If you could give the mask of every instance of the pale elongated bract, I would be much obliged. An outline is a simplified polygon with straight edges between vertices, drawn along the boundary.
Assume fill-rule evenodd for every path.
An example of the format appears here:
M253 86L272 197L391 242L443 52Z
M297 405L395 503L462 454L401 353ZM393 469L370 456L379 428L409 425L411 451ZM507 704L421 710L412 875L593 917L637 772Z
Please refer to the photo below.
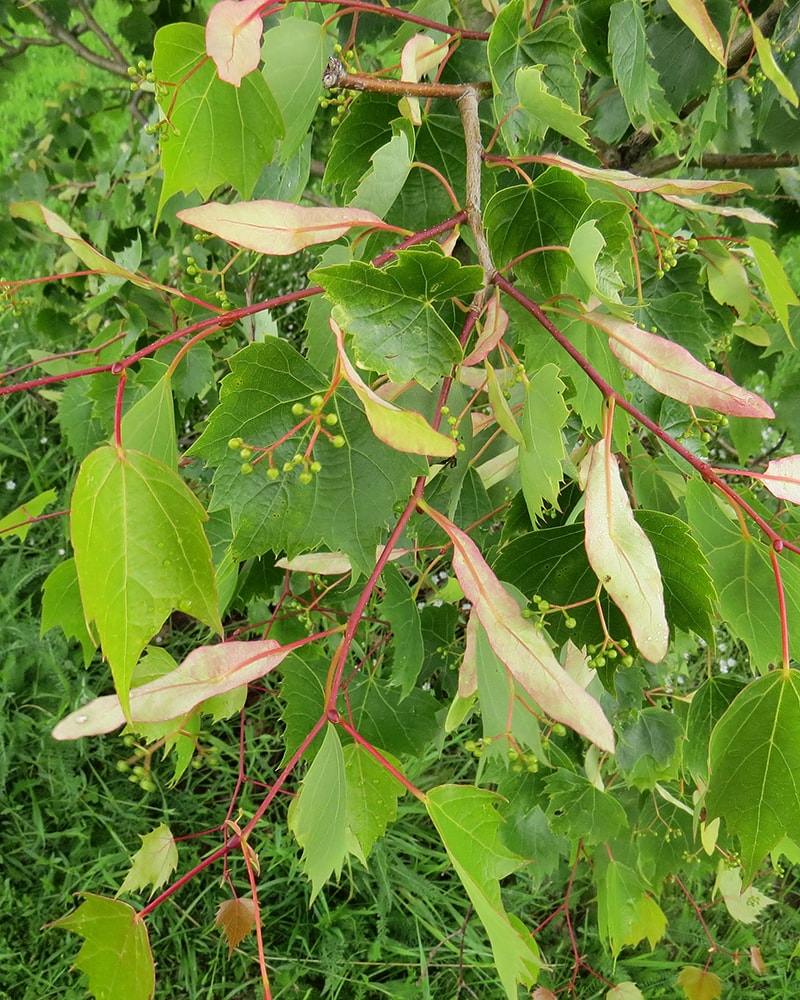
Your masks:
M622 484L617 459L606 447L606 442L602 439L590 448L580 467L581 481L585 490L585 544L588 560L606 590L625 616L637 647L645 658L653 662L661 661L667 652L669 632L665 614L662 579L652 545L643 530L634 519L628 496Z
M449 536L453 544L453 569L465 594L487 635L490 645L515 679L547 714L573 729L605 750L612 751L614 747L613 731L598 702L570 677L560 666L542 633L523 617L516 602L498 580L469 536L439 512L423 502L419 505Z
M770 461L764 474L758 477L765 487L776 497L800 505L800 453L790 456Z
M263 0L220 0L210 11L206 27L206 51L214 61L220 79L238 88L245 75L257 69L260 60L261 38L264 26L259 11L264 5Z
M368 420L376 437L397 451L448 458L456 454L457 441L435 430L420 413L400 409L379 396L365 384L345 352L343 331L332 318L329 324L335 336L339 362L343 376L353 389L363 405Z
M177 212L178 217L184 222L217 236L234 245L269 255L290 255L308 246L335 241L354 227L389 228L379 217L366 210L350 207L336 208L299 206L292 203L264 199L227 204L212 202Z
M192 651L176 669L152 681L130 691L130 717L132 722L151 723L181 718L207 699L249 684L274 669L292 651L273 640L231 642L199 647ZM125 724L126 720L118 696L112 695L97 698L83 706L58 723L51 734L60 740L71 740L86 736L108 733Z
M663 394L690 405L706 407L730 416L762 418L774 418L773 409L756 394L737 385L728 378L700 363L684 348L664 338L643 330L634 324L609 315L593 312L586 315L587 320L605 330L609 335L609 346L617 358L648 384Z

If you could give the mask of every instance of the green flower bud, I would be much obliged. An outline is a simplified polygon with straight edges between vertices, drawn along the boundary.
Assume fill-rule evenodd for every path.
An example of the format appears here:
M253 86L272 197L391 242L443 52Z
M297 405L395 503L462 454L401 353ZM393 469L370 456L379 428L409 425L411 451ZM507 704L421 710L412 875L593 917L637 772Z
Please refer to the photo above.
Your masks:
M336 426L338 423L338 415L334 413L330 413L325 416L325 421L326 425L331 426Z
M268 467L266 471L267 478L274 481L279 477L280 473L278 469L274 467Z
M298 402L292 405L291 411L294 416L301 416L305 414L305 408L303 404Z
M336 435L332 440L332 445L336 448L343 448L346 442L342 435Z

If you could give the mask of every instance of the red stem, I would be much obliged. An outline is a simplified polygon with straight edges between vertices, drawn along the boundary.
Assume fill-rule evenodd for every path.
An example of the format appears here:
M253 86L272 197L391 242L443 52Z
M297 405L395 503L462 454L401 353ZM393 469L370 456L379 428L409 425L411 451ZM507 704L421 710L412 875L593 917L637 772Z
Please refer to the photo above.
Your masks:
M122 445L121 426L124 391L127 379L127 372L123 369L119 374L119 379L116 394L114 416L114 439L116 447L121 449ZM113 365L111 370L115 371L117 365Z
M484 41L489 39L489 33L462 29L439 23L389 6L385 7L378 4L369 3L364 0L349 0L341 5L345 8L340 14L362 11L382 16L386 16L436 30L452 36L459 36L463 38ZM289 0L289 2L300 2L307 3L309 0ZM316 0L316 2L324 3L324 0Z

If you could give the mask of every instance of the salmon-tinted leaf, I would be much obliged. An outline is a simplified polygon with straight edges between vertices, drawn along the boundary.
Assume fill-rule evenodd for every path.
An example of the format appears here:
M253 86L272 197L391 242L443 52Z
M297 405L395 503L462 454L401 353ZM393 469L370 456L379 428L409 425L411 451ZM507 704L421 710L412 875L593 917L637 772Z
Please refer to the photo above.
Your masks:
M775 497L800 505L800 453L782 458L770 461L764 474L757 477Z
M429 36L417 34L404 45L401 55L401 80L409 82L417 82L424 76L437 68L447 53L447 46L438 44ZM404 97L399 103L400 112L413 124L419 126L422 121L419 99L414 97Z
M720 35L708 14L703 0L668 0L669 5L677 15L718 63L724 67L726 65L725 58L724 45Z
M667 653L669 631L665 615L662 579L652 545L634 518L628 496L622 485L617 459L606 447L606 442L602 439L592 447L581 465L581 480L585 490L585 543L588 560L604 587L625 616L638 649L650 662L659 662Z
M725 376L709 369L696 360L686 349L671 341L643 330L634 324L609 315L592 312L586 318L606 331L610 335L609 344L615 356L648 384L662 393L689 405L707 407L725 415L741 417L771 418L775 415L770 405L754 393L737 385Z
M420 413L400 409L379 396L365 384L345 352L343 331L331 317L330 325L335 337L339 362L343 376L353 389L364 407L367 418L375 435L386 444L399 451L448 458L456 454L457 443L454 439L434 430Z
M173 835L169 827L162 823L148 834L141 836L142 845L132 859L132 866L119 890L118 895L124 892L134 892L144 888L148 885L152 886L151 894L167 881L178 865L178 854Z
M529 621L524 619L516 602L500 583L469 536L443 515L423 502L421 507L449 536L453 544L453 567L460 584L485 630L494 651L523 689L553 718L569 726L605 750L612 751L614 746L613 732L599 704L562 669L541 632Z
M243 77L257 69L259 63L263 25L259 11L264 5L263 0L220 0L210 11L206 27L206 51L214 61L220 79L238 88Z
M274 639L248 642L230 642L200 647L192 651L176 669L130 691L130 718L133 723L151 723L180 718L208 699L246 685L260 678L275 668L291 650L281 646ZM68 740L110 732L125 724L126 718L118 697L111 695L97 698L70 714L55 727L52 734L57 740Z
M259 200L229 204L211 202L197 207L180 210L177 214L182 221L219 237L236 246L271 255L289 255L312 245L336 241L354 227L390 228L376 215L363 209L347 207L342 208L310 207L272 200Z
M222 928L229 946L229 958L234 949L255 926L255 903L251 897L241 897L223 901L218 908L215 921L215 926Z
M464 360L462 365L467 366L474 365L485 359L488 355L497 345L503 337L508 326L509 318L508 313L500 306L499 289L495 289L495 293L489 302L483 317L483 327L472 350Z

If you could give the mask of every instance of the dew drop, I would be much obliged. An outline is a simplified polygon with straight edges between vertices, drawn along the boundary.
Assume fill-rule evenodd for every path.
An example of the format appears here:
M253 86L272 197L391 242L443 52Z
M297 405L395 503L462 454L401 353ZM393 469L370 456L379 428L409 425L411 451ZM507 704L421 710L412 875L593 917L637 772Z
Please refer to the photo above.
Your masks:
M88 721L88 716L83 714L82 714L77 717L77 722L82 724Z
M171 560L167 559L163 560L162 565L164 568L168 568L172 565Z

